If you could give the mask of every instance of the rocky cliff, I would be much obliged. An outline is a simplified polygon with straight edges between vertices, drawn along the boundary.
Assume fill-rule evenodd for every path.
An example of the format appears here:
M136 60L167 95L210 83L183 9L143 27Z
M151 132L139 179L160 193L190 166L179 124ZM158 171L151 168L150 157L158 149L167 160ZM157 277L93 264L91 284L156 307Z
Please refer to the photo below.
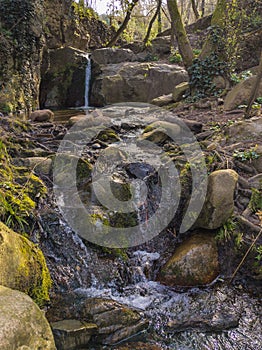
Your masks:
M77 4L70 0L48 0L44 1L36 0L4 0L0 2L0 110L7 113L14 112L20 110L25 111L27 115L31 110L39 107L39 89L41 78L49 69L52 63L50 60L50 50L54 58L54 51L63 47L73 47L85 51L102 46L107 41L110 34L105 25L98 19L93 11L89 9L81 10Z

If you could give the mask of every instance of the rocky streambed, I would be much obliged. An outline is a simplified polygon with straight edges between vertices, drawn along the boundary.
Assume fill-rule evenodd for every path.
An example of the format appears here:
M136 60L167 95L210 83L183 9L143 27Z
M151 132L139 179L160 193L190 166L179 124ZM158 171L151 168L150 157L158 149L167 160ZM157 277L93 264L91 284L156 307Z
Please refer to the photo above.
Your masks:
M28 233L31 240L39 245L45 256L53 282L50 305L46 315L52 327L58 349L229 349L260 349L261 307L260 299L261 263L259 256L260 237L232 282L228 282L248 248L260 232L261 194L261 119L255 117L245 122L239 113L228 116L219 111L179 111L178 115L171 111L143 104L114 105L65 118L58 114L56 123L35 124L18 136L26 144L21 154L13 153L16 164L31 168L45 183L48 188L47 196L39 200L33 228Z

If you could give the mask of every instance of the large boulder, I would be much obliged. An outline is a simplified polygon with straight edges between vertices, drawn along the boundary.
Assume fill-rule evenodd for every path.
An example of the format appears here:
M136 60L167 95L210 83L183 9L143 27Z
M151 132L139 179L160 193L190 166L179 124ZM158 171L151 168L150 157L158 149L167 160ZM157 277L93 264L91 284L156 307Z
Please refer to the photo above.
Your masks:
M54 107L58 108L67 107L79 107L85 105L85 74L87 63L87 56L86 52L69 47L64 47L56 49L50 50L45 55L44 59L49 62L46 70L42 78L40 96L40 103L41 107Z
M123 62L131 62L136 60L136 55L130 49L114 48L103 48L95 50L92 54L92 61L93 61L97 64L101 65L110 64L115 64Z
M0 222L0 285L19 290L28 294L40 305L49 300L48 292L51 285L51 281L50 277L43 254L40 249L27 239L13 231Z
M247 103L250 97L251 93L251 92L256 81L256 76L253 76L241 82L234 87L232 89L227 95L224 102L224 110L229 111L227 110L232 110L239 106L239 105ZM261 79L258 91L257 96L262 96L262 81Z
M209 234L199 233L185 240L176 250L174 254L166 264L160 271L158 278L162 283L172 286L193 286L209 284L216 278L219 272L218 255L215 238Z
M187 71L183 68L177 65L171 65L163 63L154 62L148 63L142 62L121 62L123 63L116 64L100 65L94 76L91 89L90 104L96 106L102 106L108 104L123 102L149 102L153 99L159 96L172 93L174 86L188 79Z
M229 218L232 214L234 209L234 193L238 179L238 175L235 171L230 169L220 170L215 171L209 175L208 179L208 183L206 199L200 215L196 222L195 226L208 229L214 229L218 228L224 224Z
M1 286L0 287L0 348L4 350L16 350L37 349L54 350L56 349L51 329L43 313L33 301L26 294Z

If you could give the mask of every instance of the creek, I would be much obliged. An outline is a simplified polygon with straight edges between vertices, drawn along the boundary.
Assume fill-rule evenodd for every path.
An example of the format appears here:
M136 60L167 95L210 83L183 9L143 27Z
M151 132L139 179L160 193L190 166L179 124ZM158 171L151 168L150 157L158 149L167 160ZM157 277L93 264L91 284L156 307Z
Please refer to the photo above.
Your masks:
M179 350L260 350L262 342L261 329L261 306L259 296L244 280L229 286L221 275L209 286L186 288L174 288L162 285L156 278L159 268L170 258L181 237L175 235L170 226L151 239L123 250L112 250L106 247L102 248L75 233L65 221L55 204L53 195L51 190L48 200L49 211L44 210L40 213L42 229L46 236L34 238L40 245L46 257L54 282L53 298L61 297L61 311L64 307L63 297L70 293L74 295L74 302L87 298L100 298L109 299L135 309L150 323L147 329L131 337L128 341L141 340L150 344L158 344L162 349ZM137 110L134 106L116 106L103 109L104 115L110 115L110 123L124 144L129 143L140 134L143 127L159 118L159 113L140 106ZM123 172L123 168L117 168L117 174L122 180L135 173L137 178L140 173L153 176L147 185L154 201L149 209L148 216L154 213L159 203L159 185L154 176L154 171L145 161L142 154L136 151L131 164L136 165L132 172ZM87 206L91 204L90 212L100 222L108 218L108 212L97 205L97 200L90 199L90 187L80 186L81 197ZM103 148L104 142L99 143L99 138L95 137L87 144L83 154L95 164ZM111 349L119 344L105 345L91 344L87 349ZM146 221L145 212L140 208L136 219ZM113 158L109 163L107 169L103 168L103 174L112 170ZM51 308L49 318L53 318L56 311ZM150 165L157 156L151 153ZM73 211L73 204L69 211ZM110 146L115 146L113 141ZM138 185L137 190L142 190Z

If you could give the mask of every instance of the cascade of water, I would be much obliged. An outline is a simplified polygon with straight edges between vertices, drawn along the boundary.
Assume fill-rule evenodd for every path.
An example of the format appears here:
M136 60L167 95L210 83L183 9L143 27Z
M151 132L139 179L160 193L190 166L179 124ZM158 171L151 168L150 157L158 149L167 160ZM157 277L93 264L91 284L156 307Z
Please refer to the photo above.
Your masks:
M86 108L89 107L89 92L91 77L91 60L89 54L87 54L86 59L87 57L87 61L85 73L85 103L84 107Z

